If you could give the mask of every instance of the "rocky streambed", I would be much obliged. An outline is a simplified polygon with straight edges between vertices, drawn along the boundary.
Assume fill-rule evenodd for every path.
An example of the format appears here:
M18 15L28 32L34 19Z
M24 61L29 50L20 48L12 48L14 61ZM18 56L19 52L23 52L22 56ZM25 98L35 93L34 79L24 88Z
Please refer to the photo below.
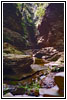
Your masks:
M4 61L3 68L3 81L4 79L3 88L3 96L6 97L63 97L64 95L64 53L62 52L60 52L56 50L52 47L48 48L45 48L39 51L35 52L32 56L30 55L25 55L9 54L5 54L3 58L3 63Z

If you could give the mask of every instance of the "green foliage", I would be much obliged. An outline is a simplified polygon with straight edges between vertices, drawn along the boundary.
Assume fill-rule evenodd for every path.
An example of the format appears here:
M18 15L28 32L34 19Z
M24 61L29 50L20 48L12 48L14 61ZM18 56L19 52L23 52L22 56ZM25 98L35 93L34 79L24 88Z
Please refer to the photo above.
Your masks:
M24 86L22 85L18 87L20 88L24 88L25 90L29 90L29 91L33 89L38 90L39 90L40 86L39 83L32 82L31 84L27 84Z
M37 4L38 3L34 4L38 7L37 8L35 15L36 13L36 16L40 18L44 16L45 14L46 7L48 6L48 3L39 3Z
M45 12L45 11L42 7L38 7L37 12L36 10L36 14L39 18L40 17L44 16Z

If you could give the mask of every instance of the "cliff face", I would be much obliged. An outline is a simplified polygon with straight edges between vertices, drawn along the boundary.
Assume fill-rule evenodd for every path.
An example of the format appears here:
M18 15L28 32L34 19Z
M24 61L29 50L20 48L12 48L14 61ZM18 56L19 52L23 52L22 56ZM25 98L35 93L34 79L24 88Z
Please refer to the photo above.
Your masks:
M63 51L64 45L64 4L62 3L51 3L53 4L49 4L49 5L46 9L45 15L42 20L41 25L38 26L38 31L39 29L40 34L38 38L38 41L40 41L39 44L40 47L51 46L53 46L60 49L61 50L62 49Z
M4 3L3 6L3 16L4 24L3 22L4 27L8 28L14 31L18 32L22 34L23 32L23 30L21 26L21 17L22 17L19 11L18 10L17 8L16 10L16 5L11 3Z
M21 15L17 8L16 9L16 5L11 3L4 3L3 6L3 38L4 42L11 43L9 44L13 45L19 49L21 49L25 47L26 46L26 42L23 37L24 37L23 34L24 34L23 27L21 25Z
M21 50L25 49L29 47L30 49L31 44L30 46L31 42L30 40L29 42L29 36L30 38L29 34L30 33L26 31L25 28L24 23L22 19L22 16L18 8L17 9L17 4L9 3L4 3L3 6L3 40L5 44L5 41L8 45L8 43L14 46L18 49Z
M19 9L17 5L18 4L8 3L4 3L3 6L3 32L4 40L3 38L4 42L6 42L16 47L21 50L23 49L34 48L37 43L35 36L34 32L35 34L34 27L32 25L34 24L30 25L29 24L31 23L27 22L29 23L24 23L25 19L22 19L26 16L24 15L23 14L23 9L21 12Z

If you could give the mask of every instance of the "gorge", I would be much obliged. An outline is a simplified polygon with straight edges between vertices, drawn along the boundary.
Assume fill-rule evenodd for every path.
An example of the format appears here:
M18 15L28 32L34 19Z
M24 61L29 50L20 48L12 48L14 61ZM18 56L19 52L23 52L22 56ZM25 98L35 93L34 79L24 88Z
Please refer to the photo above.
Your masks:
M64 97L64 3L3 3L3 96L6 97L50 97Z

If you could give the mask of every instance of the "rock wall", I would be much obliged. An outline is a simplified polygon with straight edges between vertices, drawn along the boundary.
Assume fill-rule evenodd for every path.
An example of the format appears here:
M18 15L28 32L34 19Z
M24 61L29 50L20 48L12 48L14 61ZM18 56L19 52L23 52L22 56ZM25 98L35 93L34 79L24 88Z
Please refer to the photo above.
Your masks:
M18 32L22 34L23 34L23 29L21 25L21 17L22 17L18 9L17 9L15 4L11 3L4 3L3 6L3 26L12 30L16 32Z
M23 49L34 48L37 43L35 36L34 32L35 34L35 28L32 23L31 25L30 22L26 22L25 24L25 19L22 18L26 16L24 14L23 16L23 11L20 11L17 4L13 3L4 3L3 6L3 32L4 40L3 38L4 42L5 42L9 43L15 46L19 49L22 50Z
M38 44L40 47L51 46L58 48L58 49L63 51L64 47L64 4L62 3L53 3L49 4L49 5L46 9L45 15L42 20L41 25L38 26L38 31L39 29L40 35L38 37L38 42L39 40Z
M22 22L21 17L22 17L19 11L16 6L16 4L10 3L4 3L3 6L3 40L5 44L5 42L9 43L14 46L18 48L16 49L20 49L20 50L26 46L26 41L24 39L24 32L23 28L21 24L21 20Z

